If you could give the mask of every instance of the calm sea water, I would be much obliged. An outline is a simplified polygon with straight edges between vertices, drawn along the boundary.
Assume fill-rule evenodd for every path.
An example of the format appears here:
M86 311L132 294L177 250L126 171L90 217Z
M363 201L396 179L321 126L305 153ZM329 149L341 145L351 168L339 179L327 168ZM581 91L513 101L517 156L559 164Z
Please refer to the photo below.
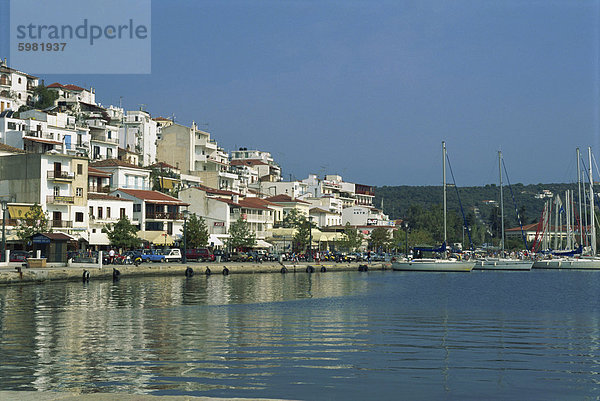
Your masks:
M112 392L229 397L273 397L308 400L423 399L490 399L567 400L598 399L600 395L600 272L564 271L441 273L385 272L368 272L272 274L123 279L119 282L62 283L0 288L0 390L35 390L54 391L77 389L87 392Z

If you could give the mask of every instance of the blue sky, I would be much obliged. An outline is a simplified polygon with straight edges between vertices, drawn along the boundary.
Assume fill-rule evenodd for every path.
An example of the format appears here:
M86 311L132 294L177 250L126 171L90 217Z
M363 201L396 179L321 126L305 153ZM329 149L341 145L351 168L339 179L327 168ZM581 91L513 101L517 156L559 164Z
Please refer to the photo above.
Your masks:
M600 156L599 125L599 1L421 1L152 1L152 75L42 75L47 84L56 81L96 87L98 100L105 105L118 104L120 95L129 110L143 104L155 116L175 116L177 122L189 125L193 119L229 151L241 146L270 151L282 166L285 177L305 178L308 173L337 173L352 181L376 185L439 185L441 181L441 141L445 139L458 185L480 185L497 182L497 150L502 149L512 183L569 182L575 178L575 147L591 147Z

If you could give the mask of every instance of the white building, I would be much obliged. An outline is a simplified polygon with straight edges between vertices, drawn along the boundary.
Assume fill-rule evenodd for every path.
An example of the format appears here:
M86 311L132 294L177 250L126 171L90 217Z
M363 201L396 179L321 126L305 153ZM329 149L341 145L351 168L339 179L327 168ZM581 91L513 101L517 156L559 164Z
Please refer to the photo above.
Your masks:
M312 197L333 197L339 199L343 202L343 208L350 207L356 205L362 205L371 206L374 198L374 189L370 186L346 182L338 175L326 175L324 179L320 179L317 175L312 174L306 179L302 181L308 185L308 191Z
M309 211L311 204L307 202L289 196L284 194L282 194L275 196L266 198L266 200L282 207L282 211L283 215L281 220L293 209L295 209L302 215L309 217Z
M108 224L115 224L123 217L127 217L134 224L139 224L139 222L133 220L133 201L130 199L121 198L103 193L95 193L89 192L88 197L89 225L89 245L94 247L107 246L110 244L107 234L101 230Z
M121 148L138 153L141 157L141 163L144 167L156 163L156 150L159 127L158 123L151 118L150 114L145 111L140 110L138 111L128 111L124 118L123 125L119 130L120 142Z
M182 230L184 221L183 216L183 208L189 206L189 204L173 197L157 191L134 189L121 188L110 193L112 195L133 201L133 216L132 220L138 222L140 231L137 235L157 245L168 245L172 243L172 239L177 239L182 237Z
M87 89L71 84L64 85L56 82L47 86L48 89L58 93L58 99L56 100L56 104L60 103L74 107L80 103L84 103L92 105L96 105L95 96L95 91L93 88Z
M34 95L33 91L38 85L38 78L7 66L6 59L0 61L0 96L5 100L0 100L0 112L6 109L12 109L16 112L22 105L30 104L34 101L33 97Z
M336 226L341 225L342 221L341 214L320 208L314 207L309 210L309 214L311 218L311 221L315 223L319 227L323 227Z
M88 217L87 208L87 179L88 162L86 158L69 156L64 154L38 153L26 153L28 154L10 155L0 157L0 194L13 195L15 203L28 206L38 203L48 215L53 230L65 233L77 239L87 240ZM23 216L9 216L13 218L18 218Z
M278 182L259 182L258 184L250 185L250 188L256 189L262 194L269 196L275 196L283 194L289 196L293 198L302 198L308 194L308 186L305 182L299 181L280 181Z
M162 128L157 143L157 159L165 162L176 167L185 175L194 175L200 177L204 185L214 188L239 192L239 180L235 171L230 167L227 153L222 148L218 147L216 141L212 140L209 133L198 129L194 122L190 128L179 124L173 123Z
M231 166L247 166L255 170L260 181L269 182L277 182L281 180L281 169L279 165L274 162L273 158L269 152L254 150L249 150L246 148L239 148L239 150L231 152Z
M86 123L90 133L90 160L100 160L117 158L118 154L119 134L119 130L117 126L109 124L102 118L96 118L92 119L87 119Z
M368 206L353 206L342 210L342 225L348 223L352 226L394 226L394 221L390 221L388 216L386 215L380 210L376 208Z
M110 174L110 183L109 183L111 190L122 188L149 190L151 189L150 176L150 170L116 159L108 159L89 164L93 168L104 172Z

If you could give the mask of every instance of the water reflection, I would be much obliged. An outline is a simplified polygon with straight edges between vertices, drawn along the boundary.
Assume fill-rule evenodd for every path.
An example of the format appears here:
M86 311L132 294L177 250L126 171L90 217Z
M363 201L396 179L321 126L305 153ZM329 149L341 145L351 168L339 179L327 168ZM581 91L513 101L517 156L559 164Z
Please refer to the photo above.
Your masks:
M596 276L569 276L573 281L559 294L553 292L554 280L564 280L564 275L446 275L347 272L331 274L271 274L128 279L117 282L59 283L36 286L0 288L0 389L60 390L65 388L98 391L238 397L276 397L302 399L352 398L397 398L401 388L414 399L449 398L483 398L491 392L499 398L532 398L531 394L575 395L579 397L598 397L599 323L597 300L582 301L599 287ZM541 285L534 295L529 289L533 283Z

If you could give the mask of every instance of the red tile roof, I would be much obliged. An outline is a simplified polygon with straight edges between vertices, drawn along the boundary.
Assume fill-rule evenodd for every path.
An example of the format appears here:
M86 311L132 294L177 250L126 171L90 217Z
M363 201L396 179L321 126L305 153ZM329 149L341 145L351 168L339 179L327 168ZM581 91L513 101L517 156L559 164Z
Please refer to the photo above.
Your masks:
M24 136L23 139L31 140L31 141L43 143L58 145L62 145L62 142L52 140L48 139L40 138L36 137Z
M231 199L223 198L210 198L217 201L229 204L229 205L240 208L242 206L232 200Z
M172 121L172 120L167 118L161 117L157 117L152 119L155 121Z
M88 176L102 177L106 177L110 178L111 176L112 175L101 170L96 169L92 167L88 166Z
M258 198L246 198L238 202L242 207L247 208L257 209L268 210L267 203L263 202L263 200ZM270 201L269 204L273 204Z
M165 162L160 161L149 166L147 167L150 168L162 168L173 169L177 169L177 168Z
M121 160L115 159L108 159L104 160L101 160L90 164L90 166L95 167L114 167L118 166L138 169L145 170L147 170L146 169L130 163Z
M237 160L232 160L230 161L230 165L234 166L239 165L249 165L253 166L258 165L267 165L269 164L262 161L263 160L253 159L235 159Z
M208 187L204 185L198 184L193 187L204 191L210 194L223 195L231 196L232 195L236 195L241 196L241 194L232 191L224 190L217 189Z
M317 213L325 213L336 214L333 212L329 211L316 207L310 209L310 212Z
M49 88L60 88L75 91L84 91L85 89L75 85L71 84L63 85L57 82L56 82L46 86Z
M11 145L1 144L0 142L0 151L4 151L16 153L26 153L26 151L25 150L10 146Z
M111 200L126 201L133 202L132 200L124 198L106 194L94 193L89 192L88 195L88 200Z
M288 195L284 194L279 194L281 195L278 195L266 198L269 201L276 203L298 203L311 204L308 202L306 202L299 199L292 198Z
M118 190L142 200L149 201L153 203L166 203L184 206L189 206L189 204L171 196L158 191L146 190L131 189L125 188L119 188Z

